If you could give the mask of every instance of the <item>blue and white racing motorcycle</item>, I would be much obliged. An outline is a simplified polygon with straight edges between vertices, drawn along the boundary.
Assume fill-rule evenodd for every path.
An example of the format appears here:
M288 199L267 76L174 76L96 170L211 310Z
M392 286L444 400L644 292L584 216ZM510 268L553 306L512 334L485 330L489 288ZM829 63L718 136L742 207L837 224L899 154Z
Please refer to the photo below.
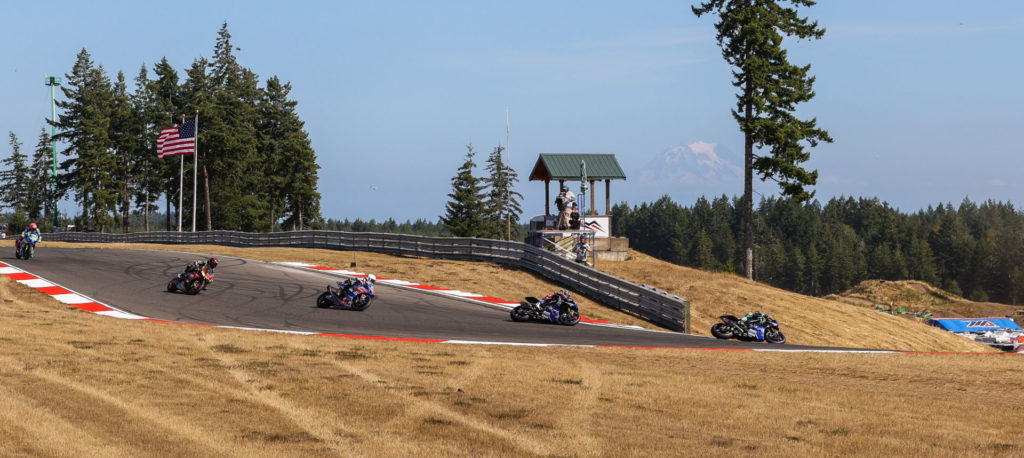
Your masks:
M581 317L578 310L578 306L575 301L571 299L571 294L567 291L561 290L540 300L534 297L525 297L526 301L521 303L510 311L510 316L512 320L517 322L534 321L572 326L580 322Z
M337 282L337 287L327 285L327 291L318 296L316 303L317 308L328 308L335 307L358 311L362 311L369 307L372 301L375 297L375 290L374 286L376 279L375 275L370 274L363 278L358 278L354 280L346 280L343 282Z
M755 341L776 344L783 344L787 341L780 329L778 322L766 314L756 312L750 315L751 319L741 319L731 315L724 315L719 317L722 322L712 326L711 332L714 337L721 339L728 339L735 338L742 341Z
M33 232L24 237L20 236L15 240L16 256L17 259L30 259L34 258L34 250L36 245L41 239L40 233Z

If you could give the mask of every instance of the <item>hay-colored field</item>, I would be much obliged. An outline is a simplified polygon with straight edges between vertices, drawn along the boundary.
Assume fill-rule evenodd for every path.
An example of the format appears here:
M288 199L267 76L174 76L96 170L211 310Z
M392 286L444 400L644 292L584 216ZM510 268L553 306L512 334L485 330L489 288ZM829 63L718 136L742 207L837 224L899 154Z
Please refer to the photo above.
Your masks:
M1020 456L1024 451L1017 418L1024 407L1023 357L997 354L831 354L482 346L371 341L244 331L113 319L79 311L1 277L0 292L0 455L40 456L438 456L575 456L815 455ZM523 295L520 274L550 288L535 276L488 265L404 258L388 259L378 254L313 250L174 246L170 249L285 261L300 260L343 268L356 261L359 270L509 298ZM658 273L632 271L626 278L646 275L649 283L665 289L684 287L694 304L694 317L709 324L716 313L757 303L784 322L810 312L785 310L787 303L828 314L842 303L805 298L727 276L690 271L687 279L661 278ZM584 305L587 314L620 322L629 316ZM644 269L659 266L638 258L603 269ZM808 342L818 336L788 325L789 335ZM849 333L867 332L851 325Z

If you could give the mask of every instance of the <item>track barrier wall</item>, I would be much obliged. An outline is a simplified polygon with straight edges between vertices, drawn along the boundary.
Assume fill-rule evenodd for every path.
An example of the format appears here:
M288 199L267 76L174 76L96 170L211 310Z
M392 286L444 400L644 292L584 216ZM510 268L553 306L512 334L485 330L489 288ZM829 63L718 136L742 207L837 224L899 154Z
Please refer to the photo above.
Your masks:
M204 244L244 247L293 247L375 252L428 258L492 262L513 266L534 272L604 304L639 316L651 322L679 332L690 332L690 305L689 301L645 285L639 285L569 260L543 249L520 242L473 238L433 237L399 234L338 232L334 231L311 230L290 232L256 233L229 231L179 232L142 232L123 234L79 232L46 233L43 240L71 242L117 243Z

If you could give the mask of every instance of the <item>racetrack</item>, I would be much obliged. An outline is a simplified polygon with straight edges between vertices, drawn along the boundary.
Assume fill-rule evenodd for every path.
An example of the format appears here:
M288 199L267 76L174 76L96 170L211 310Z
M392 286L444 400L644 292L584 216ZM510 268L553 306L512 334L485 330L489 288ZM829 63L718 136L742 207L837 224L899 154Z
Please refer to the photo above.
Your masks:
M34 260L18 260L7 254L2 261L116 308L153 319L204 324L307 332L404 338L539 344L599 345L688 348L841 350L821 347L780 346L732 341L668 332L585 324L569 327L535 323L514 323L506 310L427 292L378 283L376 301L364 312L315 308L315 299L326 287L339 279L336 275L277 264L218 255L219 263L214 281L208 289L196 296L166 292L167 281L193 260L211 255L176 252L79 248L43 248Z

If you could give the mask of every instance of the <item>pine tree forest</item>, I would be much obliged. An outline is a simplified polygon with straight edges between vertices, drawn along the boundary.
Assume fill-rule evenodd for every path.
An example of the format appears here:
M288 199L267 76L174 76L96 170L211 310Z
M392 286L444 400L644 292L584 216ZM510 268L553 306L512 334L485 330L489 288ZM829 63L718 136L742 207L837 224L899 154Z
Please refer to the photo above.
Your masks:
M903 280L911 279L924 281L972 300L1019 304L1024 302L1024 215L1009 204L989 200L979 205L966 199L957 207L945 204L906 214L875 198L839 197L822 206L817 200L808 203L776 198L762 199L754 214L754 279L788 290L819 296L845 291L865 279ZM613 207L613 234L629 237L631 248L673 263L709 270L736 272L743 261L743 212L741 199L722 196L709 201L702 196L692 207L682 207L666 197L634 207L621 202Z
M0 183L7 191L0 203L11 210L14 220L33 220L50 229L53 197L72 200L78 208L79 215L62 215L61 225L74 224L79 229L113 232L136 230L178 230L179 193L182 188L182 230L192 230L193 206L197 230L275 231L322 227L316 156L296 110L297 102L289 98L290 84L272 75L261 87L259 75L237 63L226 22L218 32L212 59L197 58L182 76L164 57L150 69L144 63L131 80L119 71L112 79L102 65L94 62L86 49L81 50L58 90L56 122L41 120L43 127L33 156L28 156L14 132L10 133L11 156L0 163ZM193 171L193 156L156 158L156 141L162 129L198 116L198 169ZM58 172L54 188L49 132L51 124L56 128Z

